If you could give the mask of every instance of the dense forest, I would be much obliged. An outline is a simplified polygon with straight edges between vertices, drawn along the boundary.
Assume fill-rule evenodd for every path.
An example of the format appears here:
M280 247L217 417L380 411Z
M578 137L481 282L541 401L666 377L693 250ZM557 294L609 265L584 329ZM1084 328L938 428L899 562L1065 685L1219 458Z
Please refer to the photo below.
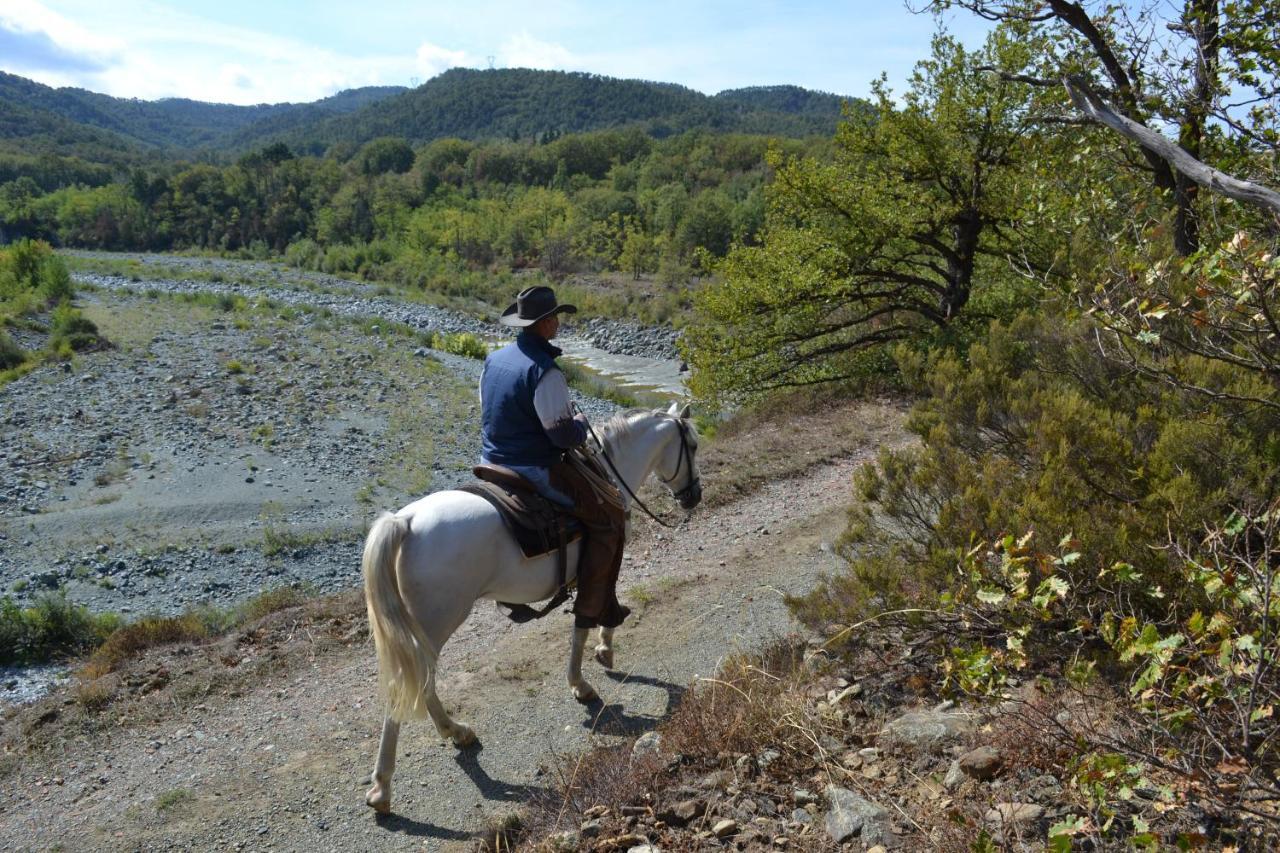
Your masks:
M144 250L196 249L282 256L301 266L426 286L445 282L461 270L539 268L552 277L581 270L660 274L663 280L683 285L691 274L704 271L734 243L752 244L763 221L767 150L797 154L825 148L825 140L771 142L765 137L692 131L660 141L635 129L568 135L543 142L471 142L454 138L439 139L415 150L402 139L386 137L364 144L346 161L333 157L298 157L280 142L230 164L136 168L124 175L77 160L49 157L18 164L0 162L0 225L8 239L33 238L64 246Z
M0 75L0 136L18 153L0 154L0 242L36 238L57 246L121 250L195 250L281 256L300 266L424 286L443 286L468 273L535 267L554 278L577 271L655 274L673 286L707 270L735 244L752 245L763 220L767 151L816 155L826 147L845 106L839 97L786 85L732 90L710 97L679 86L564 72L454 69L409 92L392 88L354 90L311 104L237 107L178 100L128 101L71 89L53 89L10 75ZM864 102L848 102L855 113L870 109Z
M416 146L447 136L479 140L539 141L561 135L608 129L638 128L657 138L694 130L800 137L831 134L840 118L845 98L792 86L754 87L709 96L677 85L576 73L522 69L475 70L458 68L448 71L411 90L390 86L348 90L312 103L245 106L206 103L174 98L151 101L123 99L72 88L56 89L0 71L0 155L70 154L93 162L118 163L180 159L225 163L275 143L286 143L296 154L348 156L361 145L381 136L397 136Z

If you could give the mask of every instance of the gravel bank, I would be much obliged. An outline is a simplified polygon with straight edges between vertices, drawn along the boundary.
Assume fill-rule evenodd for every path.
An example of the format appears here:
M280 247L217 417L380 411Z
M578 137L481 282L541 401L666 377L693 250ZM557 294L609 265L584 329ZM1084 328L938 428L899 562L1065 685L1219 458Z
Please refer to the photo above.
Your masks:
M80 301L119 345L115 350L83 355L72 365L44 367L0 389L0 425L7 437L0 451L0 591L25 604L39 594L59 589L92 609L133 615L178 612L195 605L228 606L280 584L305 584L320 592L348 588L357 583L362 528L377 510L402 505L424 492L463 483L478 452L478 414L474 396L480 362L422 348L359 319L385 319L426 331L483 333L493 327L454 312L377 297L367 286L328 278L321 285L354 289L350 294L308 290L266 265L214 261L256 282L244 284L190 280L137 282L117 276L83 275L77 278L99 289L85 292ZM226 312L169 298L197 292L226 293L311 310ZM610 402L577 396L590 417L601 420L617 410ZM395 469L417 468L413 477Z

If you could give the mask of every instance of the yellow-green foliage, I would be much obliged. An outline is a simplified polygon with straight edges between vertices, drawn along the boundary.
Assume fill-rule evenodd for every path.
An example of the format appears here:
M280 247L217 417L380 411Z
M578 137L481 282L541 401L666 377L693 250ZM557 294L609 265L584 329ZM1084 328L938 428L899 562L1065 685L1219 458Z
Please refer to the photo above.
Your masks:
M442 351L475 359L484 359L489 351L484 341L474 334L464 332L460 333L444 334L437 332L432 334L431 347Z

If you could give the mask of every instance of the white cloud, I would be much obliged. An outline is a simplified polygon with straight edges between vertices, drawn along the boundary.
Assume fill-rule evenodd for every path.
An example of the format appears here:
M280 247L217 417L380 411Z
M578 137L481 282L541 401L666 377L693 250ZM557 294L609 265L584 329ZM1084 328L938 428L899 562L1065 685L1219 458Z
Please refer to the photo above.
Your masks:
M507 38L499 50L499 59L502 65L509 67L544 69L566 69L578 67L580 64L569 50L559 44L542 41L524 31Z
M423 42L416 51L416 65L420 77L428 79L451 68L475 64L464 50L452 50L435 45L428 42Z

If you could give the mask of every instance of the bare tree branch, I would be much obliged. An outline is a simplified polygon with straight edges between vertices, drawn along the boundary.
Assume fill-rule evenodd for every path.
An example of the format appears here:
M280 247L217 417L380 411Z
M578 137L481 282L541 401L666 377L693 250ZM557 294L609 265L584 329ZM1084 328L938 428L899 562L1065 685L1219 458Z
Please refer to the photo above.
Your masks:
M1233 177L1196 159L1161 134L1112 110L1103 100L1091 91L1083 80L1075 77L1065 77L1063 83L1072 101L1086 116L1112 129L1163 159L1189 179L1212 191L1232 199L1268 211L1280 219L1280 193L1258 184Z

